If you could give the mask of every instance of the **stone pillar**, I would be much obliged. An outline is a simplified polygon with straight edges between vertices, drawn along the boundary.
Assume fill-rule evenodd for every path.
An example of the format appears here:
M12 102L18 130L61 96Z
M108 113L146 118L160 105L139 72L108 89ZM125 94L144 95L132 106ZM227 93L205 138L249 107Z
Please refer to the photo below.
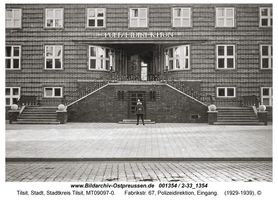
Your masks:
M218 111L207 111L208 115L208 123L209 125L213 125L215 121L216 122L217 121L217 117Z
M259 122L264 122L264 125L267 125L267 113L269 112L265 111L258 111L257 113Z
M18 115L19 117L20 110L9 110L8 112L8 116L9 122L11 125L13 121L17 121Z
M58 110L56 111L57 115L57 121L58 121L62 124L63 124L67 123L68 115L66 110L64 111L60 111Z

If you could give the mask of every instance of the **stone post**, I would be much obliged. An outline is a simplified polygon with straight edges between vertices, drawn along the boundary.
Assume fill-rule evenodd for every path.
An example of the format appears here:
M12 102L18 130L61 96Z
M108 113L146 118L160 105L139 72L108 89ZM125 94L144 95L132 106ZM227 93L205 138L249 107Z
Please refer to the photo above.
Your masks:
M216 122L217 121L217 117L218 111L207 111L208 115L208 123L209 125L213 125L215 121Z
M60 111L58 110L56 111L57 115L57 120L58 122L59 120L60 124L64 124L67 123L68 116L67 111Z
M56 111L57 117L57 121L61 122L60 123L60 124L64 124L67 123L68 116L67 111L67 107L65 105L61 104L58 106L58 110Z
M19 117L20 110L9 110L8 112L8 116L9 122L11 125L13 121L17 121L18 115Z
M258 111L257 113L259 122L264 122L264 125L267 125L267 113L269 112L265 111Z

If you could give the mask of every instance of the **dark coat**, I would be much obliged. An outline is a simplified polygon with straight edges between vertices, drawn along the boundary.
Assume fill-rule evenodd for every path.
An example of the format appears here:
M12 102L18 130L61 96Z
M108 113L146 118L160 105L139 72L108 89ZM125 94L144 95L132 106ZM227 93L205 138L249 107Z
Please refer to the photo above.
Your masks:
M144 106L141 104L137 104L135 108L136 114L144 114Z

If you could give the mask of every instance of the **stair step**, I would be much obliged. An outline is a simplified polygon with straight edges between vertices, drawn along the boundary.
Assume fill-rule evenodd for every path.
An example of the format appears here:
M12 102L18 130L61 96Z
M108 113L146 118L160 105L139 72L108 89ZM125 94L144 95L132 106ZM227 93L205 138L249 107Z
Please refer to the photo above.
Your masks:
M221 122L258 122L258 120L256 119L219 119L216 121Z
M118 123L121 124L136 124L137 123L137 119L123 119L123 121L119 121ZM151 119L144 119L144 123L147 124L155 124L155 122L150 120ZM140 119L139 123L142 124L142 122Z
M22 117L22 115L17 119L56 119L57 118L55 114L55 116L47 116L43 115L39 116L27 115L28 116L24 115Z
M56 122L52 121L39 121L41 122L30 120L27 120L23 121L14 121L11 123L16 124L60 124L60 122L54 121Z
M57 122L56 118L54 119L50 119L42 118L40 119L36 118L28 119L30 118L27 119L23 118L25 119L20 118L16 120L19 121L28 121L41 122L46 121L53 122Z
M219 107L216 109L221 110L250 110L254 108L250 107Z
M214 122L214 125L264 125L264 123L262 122L257 122L259 121L255 122L244 122L240 121L242 122Z

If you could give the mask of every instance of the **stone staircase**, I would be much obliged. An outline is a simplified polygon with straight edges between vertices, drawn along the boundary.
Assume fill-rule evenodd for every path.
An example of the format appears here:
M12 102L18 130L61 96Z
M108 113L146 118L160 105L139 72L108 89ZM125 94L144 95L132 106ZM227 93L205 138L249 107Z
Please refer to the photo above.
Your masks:
M217 111L218 109L217 122L214 122L214 125L264 125L264 123L263 122L259 122L257 117L252 107L219 107L218 106Z
M122 119L124 120L117 122L120 124L136 124L137 123L137 119ZM144 119L144 123L147 124L155 124L155 122L150 120L151 119ZM139 121L139 124L142 124L141 118Z
M31 106L27 106L29 107L25 107L25 108L21 114L19 116L17 120L17 121L12 122L15 124L59 124L61 123L57 121L56 112L57 108L55 107L47 107Z

